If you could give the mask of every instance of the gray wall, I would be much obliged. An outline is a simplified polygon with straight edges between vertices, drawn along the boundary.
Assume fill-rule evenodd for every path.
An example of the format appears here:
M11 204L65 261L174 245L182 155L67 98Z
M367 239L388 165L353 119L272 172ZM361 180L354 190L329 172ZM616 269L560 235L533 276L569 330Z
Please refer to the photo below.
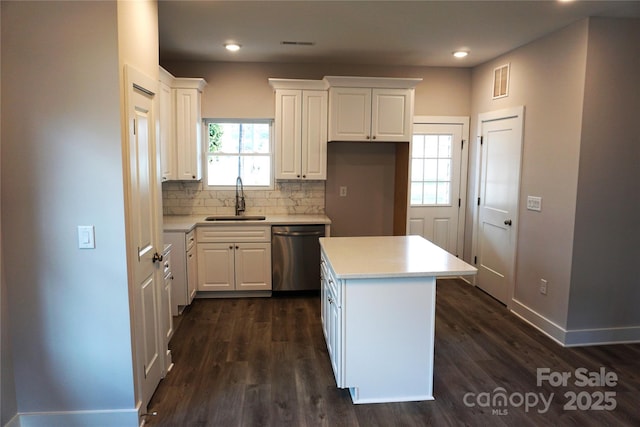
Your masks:
M637 77L640 73L640 22L636 19L589 18L473 69L472 100L470 199L474 199L477 114L520 105L525 105L524 138L515 288L512 309L567 345L595 342L638 340L640 320L637 303L640 298L639 275L634 267L640 257L637 242L640 238L640 205L637 200L640 183L640 149L638 112L640 108L640 88ZM493 68L505 63L512 64L509 97L496 100L490 99ZM526 210L526 195L542 196L542 213ZM541 295L538 288L541 277L548 280L548 295ZM468 220L467 232L474 223Z
M584 20L489 62L473 70L473 83L470 162L470 200L475 199L476 179L475 159L477 155L477 116L481 113L524 105L524 141L522 159L519 210L519 229L517 251L514 300L555 323L565 327L571 274L571 259L573 248L573 232L580 146L588 21ZM492 100L493 69L505 63L510 63L510 88L508 97ZM543 208L541 212L526 211L526 195L541 196ZM549 281L547 296L539 293L539 281L542 277ZM470 243L473 218L469 213L465 240Z
M3 390L2 421L8 421L15 413L74 413L80 411L110 413L124 410L132 415L137 426L132 355L132 342L126 253L125 200L123 184L122 61L132 62L137 68L157 79L157 9L153 2L6 2L2 1L2 78L1 215L3 276L7 294L3 301L3 352L6 330L10 330L13 367L2 361L3 387L13 372L15 379L15 405L10 391ZM97 249L80 251L77 247L77 225L95 225Z
M589 26L589 35L578 185L569 313L567 325L571 329L586 329L640 326L640 274L638 267L640 250L640 151L640 19L620 20L591 18Z

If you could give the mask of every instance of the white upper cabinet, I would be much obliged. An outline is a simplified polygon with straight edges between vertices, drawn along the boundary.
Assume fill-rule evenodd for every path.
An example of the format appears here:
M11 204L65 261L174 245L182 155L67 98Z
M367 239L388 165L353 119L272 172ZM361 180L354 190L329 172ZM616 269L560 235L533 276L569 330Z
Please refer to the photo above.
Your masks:
M364 141L403 142L410 141L412 132L414 88L422 79L372 78L348 77L339 77L329 76L324 78L331 86L329 90L329 141Z
M274 87L276 99L275 126L275 157L276 163L275 178L282 180L326 180L327 146L327 112L328 96L325 82L321 81L296 80L288 79L269 79L269 83Z
M206 80L199 78L175 78L161 68L160 101L160 128L163 181L171 180L192 181L202 180L202 138L201 96ZM171 86L170 96L166 94L167 86Z

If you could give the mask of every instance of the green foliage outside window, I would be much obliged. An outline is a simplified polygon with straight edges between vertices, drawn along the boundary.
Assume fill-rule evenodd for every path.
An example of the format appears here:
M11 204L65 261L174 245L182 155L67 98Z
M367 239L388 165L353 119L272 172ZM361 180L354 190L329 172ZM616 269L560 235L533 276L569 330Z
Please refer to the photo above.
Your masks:
M219 123L208 123L209 134L209 138L208 151L211 152L215 152L219 151L221 144L221 139L223 134L223 130Z

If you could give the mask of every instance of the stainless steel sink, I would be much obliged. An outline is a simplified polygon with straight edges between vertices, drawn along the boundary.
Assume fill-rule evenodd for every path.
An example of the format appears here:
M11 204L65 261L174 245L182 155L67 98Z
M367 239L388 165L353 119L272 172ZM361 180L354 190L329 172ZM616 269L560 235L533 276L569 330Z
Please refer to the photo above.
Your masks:
M236 216L234 215L224 216L210 216L205 218L205 221L257 221L266 220L265 216L256 216L246 215Z

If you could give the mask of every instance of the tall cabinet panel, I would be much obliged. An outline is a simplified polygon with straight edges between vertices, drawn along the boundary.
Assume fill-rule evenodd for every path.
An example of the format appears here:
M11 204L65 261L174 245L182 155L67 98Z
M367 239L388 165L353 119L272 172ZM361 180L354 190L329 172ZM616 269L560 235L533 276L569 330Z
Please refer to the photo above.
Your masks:
M197 181L202 179L202 134L201 95L206 81L200 78L176 78L160 67L160 132L162 177L163 181L179 180L184 181Z
M302 153L302 164L303 178L306 174L306 179L317 180L322 180L326 179L327 154L327 114L328 96L327 91L305 90L302 93L302 139L301 143Z
M275 177L279 180L326 180L327 138L327 119L328 97L325 81L282 79L269 79L271 86L275 89L276 105L275 128L275 150L276 166Z
M201 153L202 141L202 128L200 108L201 92L196 88L175 88L176 110L176 153L177 175L176 179L181 180L200 180L202 177Z

